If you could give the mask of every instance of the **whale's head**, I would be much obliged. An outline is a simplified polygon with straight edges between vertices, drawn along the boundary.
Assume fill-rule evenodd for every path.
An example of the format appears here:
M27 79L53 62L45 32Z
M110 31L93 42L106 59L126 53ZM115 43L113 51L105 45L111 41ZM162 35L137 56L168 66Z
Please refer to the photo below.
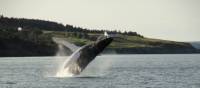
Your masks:
M84 58L88 58L87 59L89 58L94 59L94 57L95 57L105 49L113 40L113 38L111 37L107 37L103 36L101 37L100 37L93 43L85 45L83 49L81 50L81 54L83 55L80 55Z
M102 52L113 40L113 38L112 37L108 37L102 36L104 37L99 37L96 42L95 42L93 47L94 47L96 53L98 53L98 54Z

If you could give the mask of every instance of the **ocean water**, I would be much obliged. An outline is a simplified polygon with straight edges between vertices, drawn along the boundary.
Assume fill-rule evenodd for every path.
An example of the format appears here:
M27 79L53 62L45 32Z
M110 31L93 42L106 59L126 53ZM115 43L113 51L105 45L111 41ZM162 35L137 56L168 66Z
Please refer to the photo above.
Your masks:
M158 55L160 54L148 55L139 55L103 55L99 56L93 61L88 66L81 75L73 77L57 77L55 76L58 69L61 64L67 57L12 57L0 58L0 88L200 88L200 54L166 54Z

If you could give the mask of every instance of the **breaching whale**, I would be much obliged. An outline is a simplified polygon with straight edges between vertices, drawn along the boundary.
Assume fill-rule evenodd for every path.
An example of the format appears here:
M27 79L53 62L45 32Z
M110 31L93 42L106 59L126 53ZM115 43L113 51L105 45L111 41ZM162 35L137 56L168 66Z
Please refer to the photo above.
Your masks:
M68 74L77 75L81 73L92 60L94 60L94 58L106 48L113 40L113 38L108 36L102 36L100 37L94 42L83 46L74 52L64 63L61 70L57 73L57 76L60 76L64 74Z

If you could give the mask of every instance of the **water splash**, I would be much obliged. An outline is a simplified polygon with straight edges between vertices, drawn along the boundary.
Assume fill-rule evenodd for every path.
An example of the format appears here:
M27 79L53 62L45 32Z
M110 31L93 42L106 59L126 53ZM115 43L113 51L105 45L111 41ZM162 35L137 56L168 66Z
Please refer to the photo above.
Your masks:
M67 54L68 52L65 47L69 48L70 50L74 52L74 51L76 52L80 49L78 49L79 47L73 44L66 41L62 38L59 38L53 37L53 40L56 44L57 42L58 48L58 50L55 56L55 61L58 65L56 72L54 73L54 77L71 77L74 75L68 71L69 69L70 68L66 68L66 65L73 61L74 59L75 61L78 56L79 56L77 52L75 56L74 53L70 56ZM73 56L75 57L72 57Z
M65 77L73 77L75 75L69 72L69 68L65 68L67 69L61 69L61 70L57 72L55 77L62 77L60 78Z
M75 74L71 73L69 68L71 67L69 66L74 66L72 67L78 70L76 71L81 71L80 67L76 64L72 62L76 62L76 61L79 57L80 56L80 52L79 51L84 47L82 47L77 50L69 57L63 62L65 63L62 63L62 65L59 69L56 75L56 77L70 77L74 75Z

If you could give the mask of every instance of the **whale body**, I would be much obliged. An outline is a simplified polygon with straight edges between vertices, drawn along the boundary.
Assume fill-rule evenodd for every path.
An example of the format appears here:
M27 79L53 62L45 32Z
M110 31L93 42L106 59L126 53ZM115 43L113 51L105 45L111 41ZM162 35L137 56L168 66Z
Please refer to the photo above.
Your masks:
M60 73L65 74L66 72L71 74L76 75L80 74L92 60L94 60L96 56L104 50L113 40L113 38L111 37L105 36L103 36L99 38L98 37L97 41L94 42L83 46L83 47L80 48L76 51L64 62L62 70L62 72Z

